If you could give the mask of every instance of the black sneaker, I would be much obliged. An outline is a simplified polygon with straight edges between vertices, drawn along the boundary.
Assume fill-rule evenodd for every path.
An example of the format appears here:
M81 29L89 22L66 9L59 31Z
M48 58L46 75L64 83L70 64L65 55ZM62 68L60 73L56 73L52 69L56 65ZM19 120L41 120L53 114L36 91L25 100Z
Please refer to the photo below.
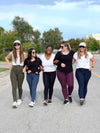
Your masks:
M48 104L53 104L51 103L53 102L48 100Z
M69 102L70 101L66 100L65 99L64 104L69 104Z
M72 97L70 97L68 98L70 103L72 103Z

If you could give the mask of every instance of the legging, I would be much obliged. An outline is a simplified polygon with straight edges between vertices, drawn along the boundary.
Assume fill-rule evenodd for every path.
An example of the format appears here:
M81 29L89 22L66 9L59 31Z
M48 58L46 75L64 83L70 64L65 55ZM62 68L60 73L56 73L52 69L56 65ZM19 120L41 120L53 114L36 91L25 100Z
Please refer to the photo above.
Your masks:
M79 86L79 90L78 91L80 99L81 98L85 99L87 92L87 87L89 80L91 76L91 71L88 70L90 69L86 69L80 68L81 69L76 69L76 78L78 82Z
M12 87L12 89L13 101L17 101L17 88L18 86L19 99L23 98L22 97L22 86L24 78L24 73L22 72L23 68L23 66L18 66L20 65L16 66L13 66L12 70L11 71L10 76Z
M53 89L54 84L56 76L56 72L43 72L43 76L44 90L44 100L47 100L48 98L48 91L49 93L49 99L52 99Z
M68 99L68 95L71 95L73 90L74 84L73 86L74 81L73 72L67 73L59 72L61 71L57 70L57 76L60 83L62 87L62 91L64 98L64 99Z

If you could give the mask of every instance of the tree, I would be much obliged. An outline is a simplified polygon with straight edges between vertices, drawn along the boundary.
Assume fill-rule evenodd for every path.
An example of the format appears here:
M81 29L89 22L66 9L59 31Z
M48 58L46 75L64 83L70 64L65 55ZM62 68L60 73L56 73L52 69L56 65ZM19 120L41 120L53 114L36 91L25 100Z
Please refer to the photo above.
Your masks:
M94 38L88 38L90 39L86 39L87 49L91 51L95 51L99 50L99 42Z
M41 33L37 30L33 32L34 37L33 40L34 43L37 44L40 42L40 37Z
M50 45L54 47L52 48L56 48L54 49L59 48L60 43L63 41L62 32L59 32L61 31L57 28L53 29L55 30L51 29L48 31L43 33L42 42L44 47L47 47L45 46Z
M4 28L2 27L0 27L0 35L1 37L4 33Z
M29 41L32 40L33 33L33 29L31 25L27 22L24 20L25 19L18 16L16 16L12 22L14 30L18 32L18 37L20 41L21 39L21 42Z

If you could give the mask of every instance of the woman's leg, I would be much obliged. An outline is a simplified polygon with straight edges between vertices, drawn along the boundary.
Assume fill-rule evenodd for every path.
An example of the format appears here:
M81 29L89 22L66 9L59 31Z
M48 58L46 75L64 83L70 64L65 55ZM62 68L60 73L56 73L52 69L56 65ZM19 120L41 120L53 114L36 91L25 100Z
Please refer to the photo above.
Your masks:
M31 75L33 74L27 74L27 81L29 86L31 98L32 98L32 76Z
M52 72L48 75L50 75L49 78L49 100L51 100L52 99L53 89L54 84L56 76L56 72Z
M68 95L71 96L72 94L72 93L74 86L74 81L73 72L71 72L66 75L66 76L68 87Z
M47 72L43 72L43 77L44 89L44 100L47 100L48 99L48 95L49 85L49 77Z
M34 102L36 97L36 90L39 79L39 75L35 74L32 74L32 102Z
M14 69L14 67L13 67L10 73L11 85L12 83L12 89L13 101L17 101L17 92L16 94L17 86L17 78L16 71Z
M79 94L80 99L84 98L84 79L83 70L79 69L77 69L76 72L76 78L78 82L79 88L78 92Z
M84 99L85 99L87 92L87 87L89 80L91 76L91 71L87 70L86 70L84 74Z
M18 79L18 86L19 98L20 100L22 97L22 86L24 78L24 73L22 71L23 67L20 66L19 68Z
M67 89L66 85L67 87L66 74L57 70L57 76L60 83L62 87L62 91L64 98L64 99L68 99L67 93Z

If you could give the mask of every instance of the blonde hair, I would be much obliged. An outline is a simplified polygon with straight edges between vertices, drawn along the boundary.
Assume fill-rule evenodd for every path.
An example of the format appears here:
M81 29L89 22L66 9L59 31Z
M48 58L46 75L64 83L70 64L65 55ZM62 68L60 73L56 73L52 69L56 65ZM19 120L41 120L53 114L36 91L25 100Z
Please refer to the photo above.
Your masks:
M71 51L71 47L69 43L65 41L63 41L62 44L66 47L67 47L68 50Z
M85 58L87 58L88 57L87 50L86 46L85 48L85 52L84 50ZM78 49L78 51L77 58L80 59L81 57L80 53L80 49Z

